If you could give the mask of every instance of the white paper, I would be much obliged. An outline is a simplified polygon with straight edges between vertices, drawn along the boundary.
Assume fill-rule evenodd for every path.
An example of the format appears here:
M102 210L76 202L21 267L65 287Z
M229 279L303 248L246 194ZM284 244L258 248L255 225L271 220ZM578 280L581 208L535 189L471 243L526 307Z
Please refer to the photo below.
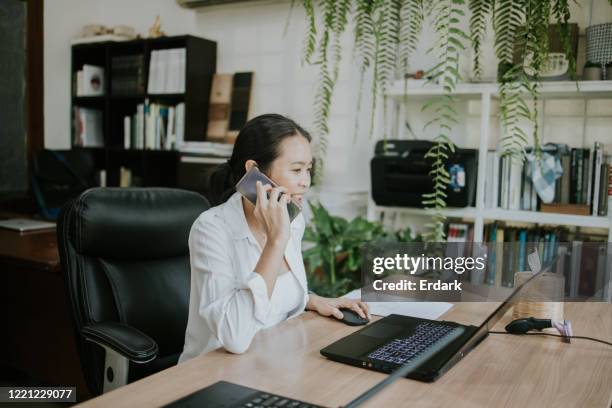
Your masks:
M407 301L405 298L397 297L396 301L384 302L367 302L371 314L384 317L389 315L394 314L423 318L432 320L436 319L452 308L453 304L445 302L427 302ZM361 299L361 289L356 289L342 296L350 299Z

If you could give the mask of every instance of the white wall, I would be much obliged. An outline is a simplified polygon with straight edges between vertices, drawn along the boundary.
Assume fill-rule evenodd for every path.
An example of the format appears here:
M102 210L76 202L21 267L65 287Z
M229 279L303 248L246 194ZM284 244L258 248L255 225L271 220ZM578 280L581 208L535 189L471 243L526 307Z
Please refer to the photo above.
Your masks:
M288 31L284 33L290 7L289 0L271 0L239 3L188 10L181 8L172 0L50 0L45 3L45 131L47 147L64 148L70 145L69 103L70 39L76 35L83 24L92 23L133 25L139 33L145 33L158 13L162 18L162 28L170 35L189 33L217 41L218 47L217 72L255 71L251 116L267 112L276 112L288 115L307 128L312 129L313 116L313 99L318 79L316 67L300 65L306 23L302 6L297 1L289 22ZM348 196L342 194L334 198L329 191L357 192L367 191L369 182L369 159L372 153L374 140L367 137L370 116L369 83L365 82L358 134L354 139L357 94L360 77L357 68L351 59L352 31L350 26L342 42L346 50L334 96L330 119L330 139L323 189L327 191L327 202L341 212L348 213L345 203ZM582 130L582 124L576 116L559 120L569 108L572 112L582 109L569 102L558 106L550 105L546 108L552 119L544 130L547 139L576 140L575 133ZM612 20L612 9L606 0L594 0L593 12L589 13L591 1L579 1L579 6L572 3L572 21L578 22L583 31L586 26ZM456 129L457 143L476 146L480 119L472 113L479 110L473 106L462 106L466 121ZM434 63L434 57L426 52L435 37L429 26L424 32L419 45L412 59L412 70L427 69ZM490 26L483 50L484 78L494 76L496 68ZM610 122L600 114L587 127L587 131L598 137L609 137ZM461 71L469 78L471 62L469 52L462 57L463 65ZM412 128L418 133L426 115L420 115L419 107L415 106L416 125ZM587 136L584 141L590 141L593 137Z
M308 129L312 129L314 119L313 100L318 80L318 69L301 63L303 41L306 28L303 8L296 1L296 7L292 10L287 32L285 28L290 14L290 1L269 1L200 8L196 14L196 30L200 36L218 41L218 72L255 71L251 116L272 112L288 115ZM367 160L370 156L371 142L364 136L368 126L364 121L357 143L353 141L357 88L359 73L350 58L345 58L342 65L330 114L330 129L328 155L323 185L326 189L356 191L366 191L369 180ZM352 38L347 34L344 39L345 48L350 49ZM365 86L364 93L368 92Z

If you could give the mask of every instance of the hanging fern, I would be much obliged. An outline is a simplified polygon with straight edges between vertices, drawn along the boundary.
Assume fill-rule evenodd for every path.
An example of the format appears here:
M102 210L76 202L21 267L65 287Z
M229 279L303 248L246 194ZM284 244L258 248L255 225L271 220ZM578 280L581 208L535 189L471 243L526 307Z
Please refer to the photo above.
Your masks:
M493 0L469 0L469 8L471 13L470 24L470 37L474 53L473 66L473 72L476 79L480 78L482 74L482 69L480 61L481 57L481 47L485 34L487 18L490 16L493 8L494 2Z
M575 56L572 48L570 39L569 22L570 15L569 2L568 0L555 0L552 4L553 15L558 24L558 30L564 51L569 60L569 73L571 78L575 80L576 70L576 56Z
M442 86L443 92L442 96L425 105L423 109L430 109L435 111L436 115L426 126L437 125L437 134L434 139L434 145L424 157L432 159L432 169L430 173L433 180L433 193L423 194L425 208L434 209L433 222L427 224L430 230L423 236L430 241L441 241L445 238L443 209L446 208L446 190L451 178L446 168L446 162L448 158L448 151L454 152L455 147L450 137L451 130L458 122L458 115L453 106L454 100L453 93L457 84L461 79L459 68L459 55L461 50L465 49L464 43L470 40L466 33L462 31L459 25L461 19L465 14L461 7L465 4L463 0L434 1L430 9L433 16L436 40L430 51L434 51L439 62L427 74Z
M377 39L376 57L375 61L376 69L376 74L375 81L378 85L380 93L384 95L386 92L390 83L394 78L396 63L397 49L396 49L399 39L400 5L400 0L383 0L381 10L375 31Z
M318 64L320 68L319 71L319 76L315 98L315 124L314 122L315 133L318 137L318 144L316 145L315 158L317 165L314 182L319 183L322 177L327 149L327 136L329 133L328 122L330 109L334 86L334 82L329 69L328 53L329 35L329 31L325 31L322 38L320 47Z
M324 169L324 165L327 152L329 130L328 126L329 116L333 92L337 77L338 69L341 57L340 37L347 24L350 7L350 1L342 1L343 7L337 7L337 2L333 0L323 0L323 13L324 29L318 47L318 58L316 62L320 69L315 98L315 121L314 126L318 141L315 157L318 168L315 174L315 183L320 182ZM330 70L330 41L332 41L331 53L332 57Z
M354 10L354 18L355 23L354 36L354 43L355 57L360 68L360 73L356 112L354 127L354 138L356 139L358 132L358 127L361 110L361 104L366 70L369 68L376 55L376 42L373 15L376 10L380 5L380 1L370 0L364 0L362 1L357 1Z
M370 134L373 132L374 116L376 108L376 103L378 95L385 95L390 84L393 80L396 66L397 46L399 40L400 0L383 0L375 27L376 47L374 74L374 85L372 91L373 102ZM383 104L383 135L386 139L386 104Z
M503 132L501 138L502 155L509 155L516 159L522 160L524 148L528 143L528 137L521 125L521 118L531 120L532 114L523 96L525 88L530 83L525 77L521 64L514 66L514 51L519 31L525 20L524 7L524 1L509 0L505 1L497 1L495 5L493 22L495 34L495 51L499 61L498 75L500 79L500 112Z
M317 35L316 26L316 20L314 7L313 0L303 0L302 2L308 21L307 30L304 43L303 56L303 61L310 63L312 56L315 52L316 48L316 39Z
M535 91L529 81L526 79L521 66L517 65L505 73L500 88L500 110L503 132L501 140L502 155L508 155L518 160L522 160L524 150L528 143L528 137L522 126L521 120L533 121L533 114L530 109L524 96L526 92L533 95Z
M375 57L375 40L373 14L380 5L380 1L370 0L357 1L354 10L354 19L355 23L354 36L354 46L359 63L363 70L370 66Z
M495 34L495 50L500 64L513 65L513 55L516 36L518 31L524 20L523 11L523 1L515 0L498 0L495 5L494 12L494 17L493 21Z
M423 23L424 13L422 0L401 0L399 15L400 20L398 54L398 69L404 79L409 72L409 58L417 46Z

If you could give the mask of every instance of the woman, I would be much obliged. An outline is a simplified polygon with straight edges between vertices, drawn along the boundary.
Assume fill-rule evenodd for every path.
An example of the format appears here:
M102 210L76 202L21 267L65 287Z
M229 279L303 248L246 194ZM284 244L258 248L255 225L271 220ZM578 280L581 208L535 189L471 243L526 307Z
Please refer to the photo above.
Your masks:
M266 114L250 120L239 133L230 160L215 171L210 178L210 190L220 204L202 213L193 224L189 238L191 269L191 286L189 315L184 348L179 360L181 362L221 346L233 353L245 353L257 331L298 315L305 309L315 311L323 316L343 317L340 308L351 308L363 317L369 315L367 305L357 300L325 298L308 292L301 250L301 243L304 230L304 220L301 214L290 223L286 204L290 198L302 206L304 194L311 182L312 155L309 134L292 120L277 114ZM257 184L257 201L255 206L233 189L236 182L255 165L279 186Z

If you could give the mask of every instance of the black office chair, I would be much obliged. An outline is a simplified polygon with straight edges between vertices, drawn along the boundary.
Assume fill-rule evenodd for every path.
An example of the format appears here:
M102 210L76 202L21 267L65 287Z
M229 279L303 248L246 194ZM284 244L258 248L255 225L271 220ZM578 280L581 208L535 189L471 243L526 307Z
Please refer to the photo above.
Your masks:
M183 347L188 315L190 288L190 267L188 249L188 237L191 226L200 213L209 208L207 200L198 193L168 188L94 188L86 191L63 207L59 217L57 230L61 264L67 287L82 368L89 388L93 395L98 395L176 364Z

